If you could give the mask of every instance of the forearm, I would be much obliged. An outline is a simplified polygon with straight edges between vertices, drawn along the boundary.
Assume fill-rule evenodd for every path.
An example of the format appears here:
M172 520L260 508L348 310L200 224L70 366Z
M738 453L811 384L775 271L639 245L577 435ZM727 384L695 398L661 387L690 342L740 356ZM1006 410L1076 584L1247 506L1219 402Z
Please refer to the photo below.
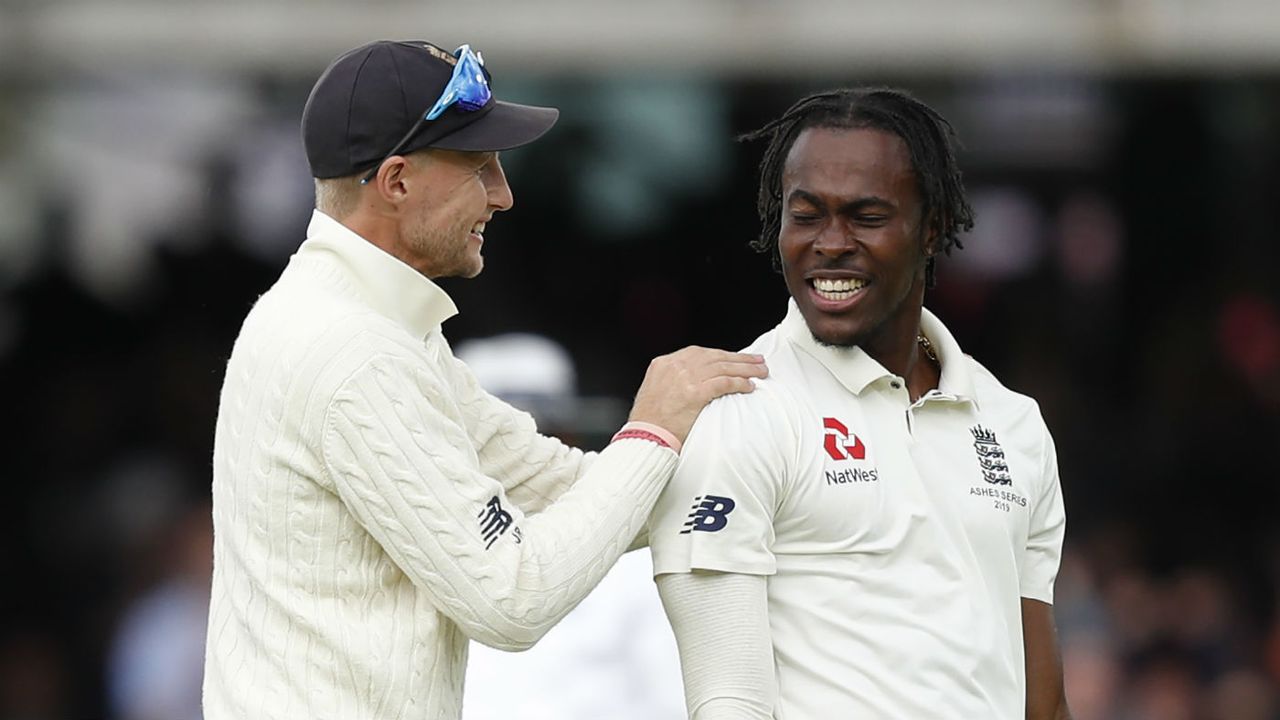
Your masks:
M531 644L591 591L639 535L643 535L643 526L657 498L674 469L676 457L672 451L644 440L624 440L611 445L599 454L589 470L573 486L542 512L523 518L524 540L517 548L522 552L511 593L511 604L530 621L526 643ZM504 645L485 642L498 648Z
M469 423L468 431L477 453L481 472L500 481L512 502L527 514L542 511L563 494L580 477L588 470L595 456L567 445L558 439L540 434L532 418L527 414L485 393L465 408Z
M693 720L768 720L772 717L777 691L767 613L767 579L762 576L721 573L677 573L660 575L657 580L659 591L679 647L689 717Z
M507 650L529 647L594 587L637 533L676 465L676 453L652 441L634 439L617 441L604 451L574 486L544 511L529 516L508 499L500 481L480 471L465 426L440 408L449 409L447 401L406 404L394 373L398 366L389 361L387 370L377 362L351 377L335 397L327 417L322 444L328 478L350 512L413 583L470 638ZM423 380L417 385L428 400L446 391Z
M1026 720L1071 720L1064 689L1063 671L1052 606L1041 601L1025 598L1021 599L1026 680Z

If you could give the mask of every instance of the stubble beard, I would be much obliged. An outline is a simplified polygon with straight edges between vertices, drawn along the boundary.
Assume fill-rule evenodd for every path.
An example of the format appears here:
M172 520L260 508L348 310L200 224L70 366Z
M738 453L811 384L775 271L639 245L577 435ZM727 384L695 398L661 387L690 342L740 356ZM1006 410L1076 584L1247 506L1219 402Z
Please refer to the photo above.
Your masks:
M441 230L423 217L413 229L411 240L414 251L424 258L428 259L432 269L431 276L436 278L451 277L473 278L479 274L483 267L483 259L477 255L473 256L469 249L470 241L470 226L460 221L454 225Z
M846 338L842 337L827 339L819 336L817 332L809 328L812 337L816 344L826 347L840 349L848 349L854 347L863 347L867 340L874 337L883 328L883 321L880 324L866 331L860 332Z

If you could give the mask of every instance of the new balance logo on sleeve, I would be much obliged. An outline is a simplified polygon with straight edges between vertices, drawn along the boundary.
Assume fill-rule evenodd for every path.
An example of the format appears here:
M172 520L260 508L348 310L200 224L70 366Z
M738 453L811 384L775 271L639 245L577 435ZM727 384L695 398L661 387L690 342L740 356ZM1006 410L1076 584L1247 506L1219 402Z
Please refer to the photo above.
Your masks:
M691 510L680 534L687 534L693 531L715 532L724 528L727 524L727 517L737 505L731 498L712 495L704 495L695 498Z
M485 550L489 549L500 535L504 533L510 526L513 520L512 516L502 508L499 498L496 494L488 502L478 515L482 537L487 542ZM520 542L517 528L517 542Z

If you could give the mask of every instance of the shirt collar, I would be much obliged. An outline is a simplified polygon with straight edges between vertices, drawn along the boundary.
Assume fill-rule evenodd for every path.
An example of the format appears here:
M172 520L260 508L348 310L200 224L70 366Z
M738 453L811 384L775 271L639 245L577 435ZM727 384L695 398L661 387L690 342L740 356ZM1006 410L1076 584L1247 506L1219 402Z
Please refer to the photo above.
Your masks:
M965 355L954 337L940 320L926 308L922 308L920 326L921 334L930 341L941 367L941 374L938 391L942 394L979 404L975 390L970 358Z
M315 210L307 230L307 238L297 252L296 258L325 260L337 266L359 295L372 309L401 325L416 337L422 337L458 312L455 304L446 292L431 280L319 210Z
M795 345L810 355L826 368L852 393L859 396L865 388L877 380L892 375L883 366L857 346L843 347L832 346L819 343L814 337L793 299L788 301L788 310L781 326L786 337Z
M838 347L821 344L812 335L794 300L789 300L787 314L781 325L784 335L795 345L813 357L833 374L842 385L858 396L875 381L892 376L890 372L858 346ZM931 343L941 367L941 375L938 391L941 395L977 403L969 361L955 339L938 318L927 309L922 308L920 331Z

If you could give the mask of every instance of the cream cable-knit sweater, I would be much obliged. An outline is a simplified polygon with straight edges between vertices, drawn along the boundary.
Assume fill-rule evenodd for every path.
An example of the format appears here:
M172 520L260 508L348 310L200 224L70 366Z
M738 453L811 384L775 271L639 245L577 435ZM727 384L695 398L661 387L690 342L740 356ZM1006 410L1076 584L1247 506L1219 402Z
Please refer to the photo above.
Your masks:
M457 311L442 289L317 211L304 242L276 284L257 302L244 323L227 367L216 430L213 482L215 557L204 688L205 718L459 719L468 638L512 651L530 646L593 588L639 531L676 462L675 453L645 439L619 440L597 455L583 453L537 433L531 418L485 393L448 348L439 324Z

